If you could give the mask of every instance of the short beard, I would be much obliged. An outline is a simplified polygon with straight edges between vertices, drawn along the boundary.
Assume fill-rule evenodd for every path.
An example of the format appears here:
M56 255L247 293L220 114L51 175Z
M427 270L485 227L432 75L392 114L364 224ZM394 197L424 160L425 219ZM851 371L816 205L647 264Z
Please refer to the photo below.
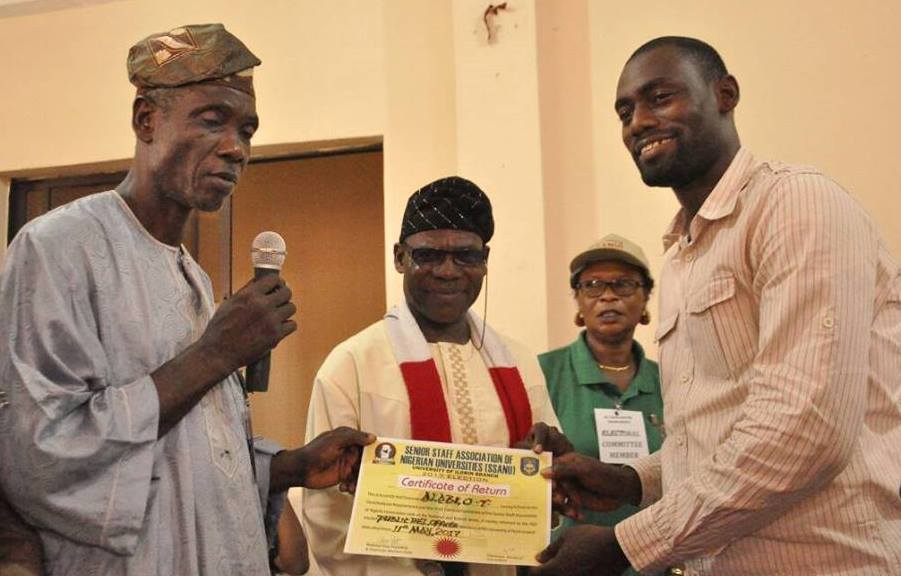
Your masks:
M661 167L643 167L639 164L638 166L642 180L647 186L654 187L661 187L680 188L690 183L695 177L694 173L686 167L681 165Z
M652 166L644 165L637 158L635 161L643 181L647 186L656 187L669 187L675 189L686 187L704 176L716 160L717 150L711 145L696 146L690 153L686 148L680 148L673 159L666 163Z

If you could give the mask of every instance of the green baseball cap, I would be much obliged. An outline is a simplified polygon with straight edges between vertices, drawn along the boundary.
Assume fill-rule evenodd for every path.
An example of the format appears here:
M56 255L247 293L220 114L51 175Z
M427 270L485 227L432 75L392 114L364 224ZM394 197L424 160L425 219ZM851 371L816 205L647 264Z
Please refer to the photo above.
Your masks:
M641 247L635 243L617 234L608 234L577 255L570 263L570 283L573 287L581 272L590 264L601 261L620 261L637 267L642 270L648 278L652 278L647 258Z

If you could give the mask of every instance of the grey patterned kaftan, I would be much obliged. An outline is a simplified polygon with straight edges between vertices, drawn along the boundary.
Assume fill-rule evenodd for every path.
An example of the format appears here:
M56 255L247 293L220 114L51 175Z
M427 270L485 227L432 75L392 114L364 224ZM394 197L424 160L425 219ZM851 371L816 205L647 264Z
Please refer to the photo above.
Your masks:
M156 440L159 412L158 398L149 374L197 339L213 311L212 294L208 277L184 250L161 244L142 227L116 191L87 197L58 209L26 226L10 247L0 287L0 480L11 502L40 531L51 575L186 575L269 575L260 499L254 482L243 430L244 404L239 384L233 376L217 385L162 439Z

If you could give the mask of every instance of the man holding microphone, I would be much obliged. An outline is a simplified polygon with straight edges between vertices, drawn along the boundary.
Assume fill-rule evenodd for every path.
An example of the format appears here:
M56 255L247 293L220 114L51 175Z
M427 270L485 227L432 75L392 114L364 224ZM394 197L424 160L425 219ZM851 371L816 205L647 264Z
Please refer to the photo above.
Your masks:
M216 211L234 188L249 160L251 139L258 125L252 73L259 60L220 24L183 27L147 37L129 50L128 76L137 89L132 108L132 128L136 137L135 157L127 178L114 190L82 198L26 225L10 246L0 288L0 481L9 501L41 537L48 574L172 575L209 574L269 575L265 520L275 520L290 486L321 487L352 484L361 448L375 438L347 427L327 432L298 450L282 450L267 442L249 443L248 408L236 370L257 360L297 329L290 289L274 274L252 281L214 310L210 280L181 244L186 221L193 210Z

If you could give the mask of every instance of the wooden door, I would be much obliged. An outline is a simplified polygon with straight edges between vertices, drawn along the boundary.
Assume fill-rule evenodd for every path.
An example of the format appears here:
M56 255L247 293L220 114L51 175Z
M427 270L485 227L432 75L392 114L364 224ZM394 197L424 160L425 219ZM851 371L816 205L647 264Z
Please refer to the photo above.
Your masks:
M382 317L385 311L385 260L382 153L377 151L256 164L249 167L233 197L232 285L235 292L251 278L250 246L255 235L264 230L274 230L286 239L287 257L281 274L293 291L298 308L298 331L283 341L273 353L269 392L254 394L252 403L255 433L278 440L287 447L299 446L303 441L308 404L314 376L325 357L335 345Z

